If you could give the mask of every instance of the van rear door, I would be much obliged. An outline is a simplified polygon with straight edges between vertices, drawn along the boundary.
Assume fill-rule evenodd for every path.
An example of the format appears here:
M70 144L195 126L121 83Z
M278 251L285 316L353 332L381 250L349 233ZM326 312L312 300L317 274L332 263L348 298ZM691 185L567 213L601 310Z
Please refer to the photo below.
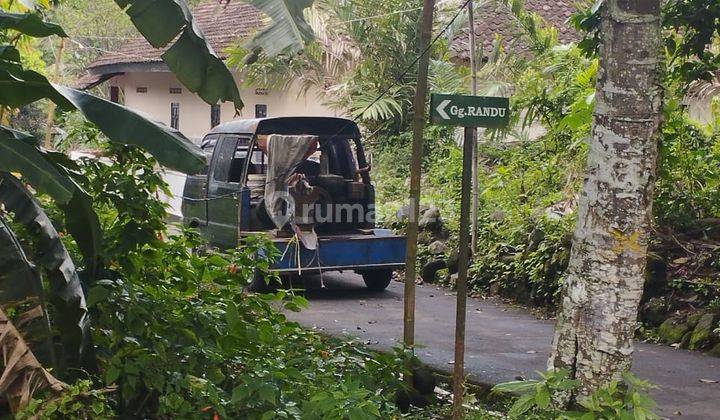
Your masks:
M203 233L207 225L207 192L208 170L211 160L219 135L215 134L209 134L202 140L200 145L206 157L208 164L201 173L186 176L183 192L181 209L185 226L197 227Z
M245 167L245 160L247 156L247 151L250 141L249 136L243 136L232 134L222 134L219 139L212 159L208 176L207 212L208 216L207 237L211 243L222 248L236 247L238 235L239 209L242 184L242 177Z

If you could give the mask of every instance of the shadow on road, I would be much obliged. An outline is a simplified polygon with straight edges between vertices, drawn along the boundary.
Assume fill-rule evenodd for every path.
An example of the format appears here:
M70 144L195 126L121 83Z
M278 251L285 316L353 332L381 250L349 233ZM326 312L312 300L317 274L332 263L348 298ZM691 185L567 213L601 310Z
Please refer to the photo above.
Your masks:
M305 289L304 296L309 300L375 300L402 300L402 294L391 290L386 290L378 292L371 291L366 288L361 276L353 274L347 274L331 273L333 274L315 275L303 276L302 280L294 286Z
M468 298L465 368L470 380L476 383L490 385L514 380L519 376L531 378L536 376L536 371L544 371L551 348L554 324L552 320L537 319L533 314L523 309L506 305L498 300ZM288 318L337 337L354 337L374 349L387 352L401 343L403 328L403 283L392 282L386 291L374 293L367 290L361 277L351 272L323 274L323 288L319 276L309 276L306 280L306 296L310 302L309 307L297 313L287 313ZM661 386L651 394L659 404L659 414L664 418L678 417L677 412L682 412L682 419L717 419L720 384L701 382L702 378L720 380L720 359L684 350L677 350L661 345L637 343L632 369L638 376ZM454 334L456 297L452 290L432 285L418 285L416 291L416 324L415 329L418 357L435 369L452 372L454 357Z

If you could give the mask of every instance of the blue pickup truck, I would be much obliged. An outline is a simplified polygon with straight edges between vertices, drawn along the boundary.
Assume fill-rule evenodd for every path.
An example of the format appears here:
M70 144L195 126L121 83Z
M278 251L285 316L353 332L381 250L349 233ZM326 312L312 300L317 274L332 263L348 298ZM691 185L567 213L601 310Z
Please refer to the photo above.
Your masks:
M285 277L332 271L354 271L361 275L370 290L384 290L390 283L393 271L405 266L406 238L375 226L375 191L370 179L370 170L361 141L360 131L353 121L341 118L317 117L280 117L236 120L216 126L202 140L201 147L208 158L208 167L203 173L187 177L183 194L182 211L185 224L199 229L212 245L224 249L239 246L244 236L265 232L278 249L280 256L273 262L272 269ZM281 191L285 200L293 200L290 206L267 197L269 183ZM254 279L251 289L259 290L265 288L263 279ZM277 172L284 161L287 172Z

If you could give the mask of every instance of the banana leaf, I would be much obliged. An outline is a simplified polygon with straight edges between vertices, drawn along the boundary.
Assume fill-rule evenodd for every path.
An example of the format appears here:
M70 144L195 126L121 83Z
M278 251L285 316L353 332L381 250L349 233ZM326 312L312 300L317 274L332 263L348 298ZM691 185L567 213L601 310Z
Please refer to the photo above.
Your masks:
M39 15L35 13L12 13L4 11L0 9L0 30L5 29L12 29L33 37L45 37L53 35L57 35L63 37L67 37L67 35L59 25L52 23L43 21Z
M44 302L44 296L41 276L34 266L28 259L17 238L7 220L0 214L0 269L0 307L7 313L16 314L35 313L32 318L23 322L22 328L25 339L32 347L35 354L42 364L46 366L56 366L56 362L49 319Z
M16 326L4 311L0 308L0 356L4 362L3 372L0 378L0 393L6 400L13 414L17 413L28 405L35 393L47 389L51 391L54 397L59 395L67 386L48 372L38 359L18 329L23 328L20 324Z
M103 238L101 225L97 214L92 206L92 199L88 193L78 186L69 203L59 205L65 216L65 225L67 230L75 240L81 253L82 252L85 263L85 279L89 284L95 281L103 265L102 254L101 256Z
M162 49L175 40L173 44L162 56L169 68L188 89L197 94L207 103L213 105L221 101L233 101L236 111L242 109L243 105L238 89L232 74L213 50L198 27L193 22L192 14L184 0L114 0L124 10L138 30L153 47Z
M46 98L50 99L63 109L68 110L73 109L72 105L61 95L54 89L46 77L34 71L24 69L18 64L8 61L0 60L0 106L4 105L13 108L20 108L26 105L41 99Z
M196 173L203 169L206 163L202 151L178 131L156 122L147 119L128 108L84 92L63 86L51 84L45 77L36 72L25 70L17 64L0 60L0 104L18 108L43 98L48 98L65 110L77 109L83 113L88 120L96 124L110 140L116 143L138 145L154 155L160 164L185 173ZM18 168L3 168L0 160L0 169L12 171ZM71 197L67 194L60 202L66 202ZM15 160L9 155L0 153L8 160ZM1 138L8 135L0 134Z
M65 215L65 227L75 240L81 253L83 254L85 265L83 280L89 284L95 281L103 264L101 253L103 236L99 218L93 207L92 197L83 189L79 183L84 176L80 172L78 165L65 154L58 152L44 151L43 155L52 163L59 172L68 176L75 187L72 197L68 203L58 205Z
M35 188L48 194L59 203L66 203L72 198L75 188L72 182L58 171L53 165L46 160L36 146L31 143L34 139L28 135L0 125L0 170L10 172L21 172Z
M272 19L272 24L260 33L251 39L247 45L248 49L256 52L260 49L267 56L272 57L282 53L293 54L303 49L306 43L314 39L313 30L305 20L303 10L311 6L314 0L297 0L293 1L283 0L248 0L247 2L253 5L262 11Z
M202 36L190 31L185 31L179 38L172 47L162 54L162 58L181 83L191 91L196 93L209 104L215 104L221 101L230 101L234 102L236 110L242 109L243 103L238 92L236 82L224 63L212 52L208 53L209 44Z
M0 48L0 59L9 61L14 62L20 62L20 54L18 50L14 46L8 45L2 45Z
M103 99L85 92L59 85L52 86L61 94L90 121L97 125L100 130L107 136L109 140L115 143L139 146L154 156L161 165L186 173L191 174L201 171L206 166L206 159L200 148L195 145L178 131L156 122L147 119L126 107Z
M20 172L31 185L38 190L49 194L56 202L64 214L67 230L74 238L85 260L86 275L93 282L102 265L101 253L102 239L102 232L98 216L92 206L92 199L72 177L80 175L72 173L76 165L65 154L41 150L36 145L37 140L31 135L0 126L0 171Z
M54 307L52 324L59 330L63 353L60 367L76 367L80 365L82 354L89 341L89 318L84 294L78 273L70 256L53 224L33 195L12 174L0 172L0 201L7 211L15 215L15 222L22 224L33 238L34 261L44 268L47 275L49 287L45 294Z

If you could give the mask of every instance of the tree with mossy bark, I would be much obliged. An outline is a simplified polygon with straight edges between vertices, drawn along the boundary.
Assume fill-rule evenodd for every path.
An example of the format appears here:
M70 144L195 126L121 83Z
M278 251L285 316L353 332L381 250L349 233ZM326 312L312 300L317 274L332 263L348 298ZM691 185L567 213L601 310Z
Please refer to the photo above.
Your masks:
M568 369L572 378L580 380L581 386L571 399L586 396L603 385L618 378L630 368L637 311L642 293L651 221L653 190L657 160L663 90L661 84L662 66L661 8L659 0L608 0L601 7L601 23L600 68L596 88L594 117L585 178L564 290L563 299L553 342L553 351L548 363L551 369Z

